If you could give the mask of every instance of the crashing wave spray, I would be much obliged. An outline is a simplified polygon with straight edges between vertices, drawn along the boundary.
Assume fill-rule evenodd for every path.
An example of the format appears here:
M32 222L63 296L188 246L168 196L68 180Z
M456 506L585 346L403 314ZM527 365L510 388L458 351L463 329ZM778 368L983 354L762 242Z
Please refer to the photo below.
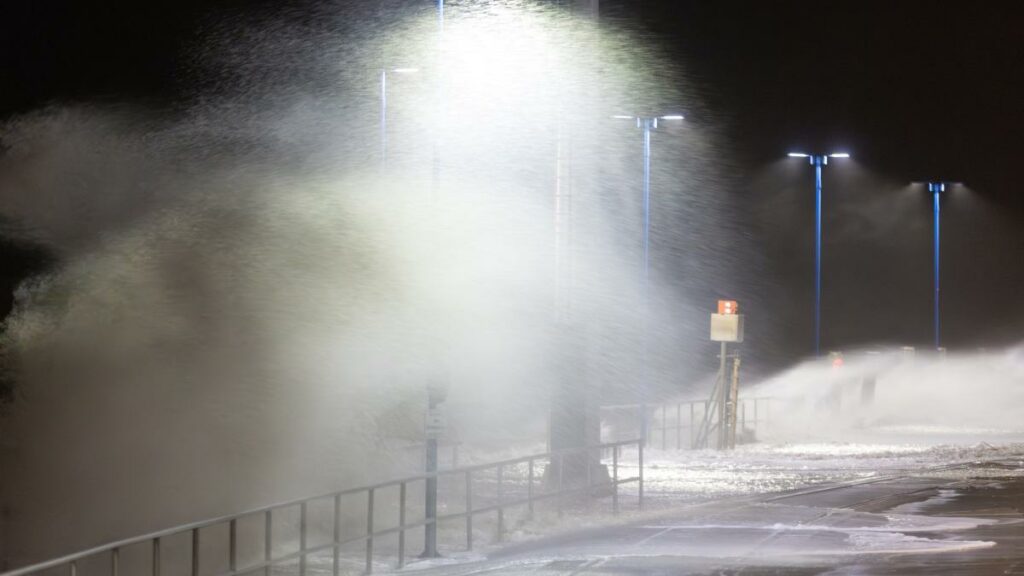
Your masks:
M191 103L174 112L126 105L55 107L12 120L2 131L6 152L0 160L1 212L29 238L57 254L58 267L22 285L4 335L5 360L19 391L3 422L3 557L17 563L201 517L407 472L413 464L397 445L419 442L426 381L448 379L452 426L464 442L543 437L547 394L566 352L553 328L552 203L558 133L572 134L573 256L572 307L578 333L587 335L588 378L611 393L631 383L637 360L638 199L636 133L608 119L617 112L641 113L679 102L697 108L678 71L631 38L529 3L487 2L450 7L439 53L432 18L413 17L382 25L354 3L229 18L211 26L191 65L202 76ZM684 136L659 143L660 218L693 224L655 228L655 241L668 256L720 229L721 195L707 192L714 184L714 136L689 126ZM653 326L652 378L677 383L688 325L702 333L705 319L673 286L652 288L666 311ZM378 153L379 69L399 65L419 68L388 93L388 169L381 173ZM729 262L704 240L685 253L687 261ZM447 102L437 106L438 81Z

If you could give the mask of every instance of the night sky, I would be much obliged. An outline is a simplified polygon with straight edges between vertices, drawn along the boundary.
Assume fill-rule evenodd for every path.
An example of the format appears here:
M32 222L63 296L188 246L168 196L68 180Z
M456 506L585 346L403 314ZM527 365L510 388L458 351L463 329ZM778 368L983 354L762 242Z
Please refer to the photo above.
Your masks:
M780 362L810 352L812 174L809 167L783 158L789 150L847 150L855 161L826 169L824 347L842 347L884 342L925 345L931 337L930 203L924 191L899 190L907 182L939 178L964 182L968 191L943 200L945 336L951 349L1018 343L1024 319L1024 199L1018 184L1019 162L1024 155L1024 9L1009 4L919 1L881 2L610 0L602 2L602 17L640 28L671 57L679 59L699 86L709 115L692 121L713 124L723 132L724 150L738 179L730 192L745 200L751 236L764 251L764 278L734 288L739 294L757 293L758 308L745 312L773 316L772 334L760 333ZM6 3L0 19L0 114L5 118L53 103L141 100L157 107L172 107L184 100L193 88L185 57L199 39L203 25L215 16L283 2L204 1L150 2L45 1ZM9 308L9 292L18 280L49 263L44 250L5 243L0 264L1 308ZM887 193L915 208L894 222L885 200ZM782 224L785 210L807 215L805 229Z

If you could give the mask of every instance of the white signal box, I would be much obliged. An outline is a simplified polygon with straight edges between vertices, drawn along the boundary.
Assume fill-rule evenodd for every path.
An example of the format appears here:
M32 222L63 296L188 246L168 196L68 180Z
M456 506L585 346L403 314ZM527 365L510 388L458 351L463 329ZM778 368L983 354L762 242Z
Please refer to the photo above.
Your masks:
M718 300L718 313L711 313L710 332L710 340L718 342L733 342L738 343L743 341L744 327L744 319L743 315L738 314L739 307L735 301L727 300Z

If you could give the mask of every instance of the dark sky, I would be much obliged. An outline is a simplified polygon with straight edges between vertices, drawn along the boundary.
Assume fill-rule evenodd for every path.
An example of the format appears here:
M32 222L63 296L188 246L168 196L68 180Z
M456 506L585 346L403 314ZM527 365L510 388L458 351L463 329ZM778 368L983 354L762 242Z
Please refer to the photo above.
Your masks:
M930 336L929 202L923 193L913 197L914 217L887 227L884 195L913 180L943 178L965 182L970 192L944 199L944 306L949 346L971 347L1019 341L1024 318L1024 197L1017 182L1019 161L1024 157L1024 10L1013 3L911 1L854 2L701 0L602 1L603 18L639 25L672 56L680 59L700 86L714 122L720 122L739 183L734 193L749 196L751 235L765 248L767 273L758 298L778 318L764 337L791 343L776 346L779 357L806 354L810 339L811 171L781 160L787 150L849 149L856 161L826 170L826 217L825 347L838 347L881 341L925 343ZM214 12L244 9L255 2L217 0L162 2L38 1L5 3L0 19L0 116L6 117L54 102L145 99L156 105L174 104L189 88L181 57L197 39L199 25ZM1 261L4 292L42 260L40 254L6 247ZM785 209L806 217L807 229L775 224L791 221Z

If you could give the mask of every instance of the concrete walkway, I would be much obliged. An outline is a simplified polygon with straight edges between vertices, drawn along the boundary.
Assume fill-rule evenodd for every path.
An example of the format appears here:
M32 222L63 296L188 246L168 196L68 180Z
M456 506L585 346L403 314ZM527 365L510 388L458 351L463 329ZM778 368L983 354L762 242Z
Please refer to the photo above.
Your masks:
M780 494L722 500L660 512L647 513L628 524L585 531L504 547L480 561L448 566L409 566L402 573L453 576L522 574L571 576L722 574L901 574L1024 574L1024 457L925 471L918 474L829 485Z

